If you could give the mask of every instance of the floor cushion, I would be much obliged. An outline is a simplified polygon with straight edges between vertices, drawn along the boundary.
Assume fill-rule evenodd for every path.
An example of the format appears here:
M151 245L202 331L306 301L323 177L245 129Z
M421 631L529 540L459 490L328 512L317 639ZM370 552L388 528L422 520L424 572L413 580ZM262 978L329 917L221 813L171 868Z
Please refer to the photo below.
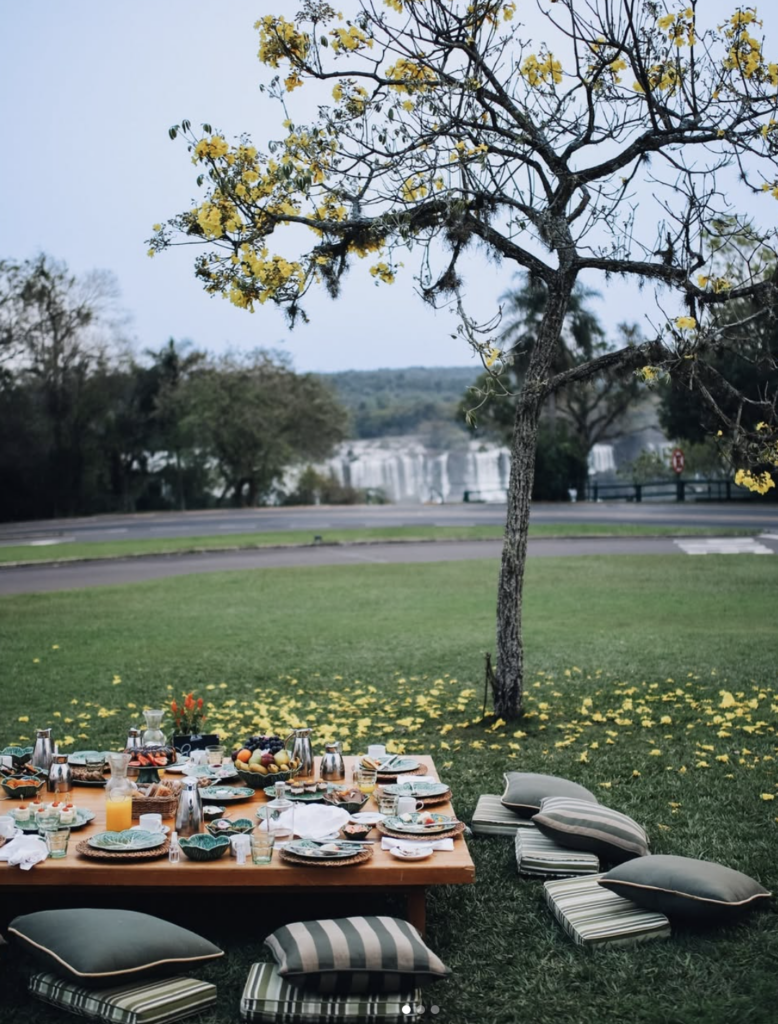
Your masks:
M223 956L223 951L195 933L153 916L132 911L104 909L63 909L41 911L16 917L7 930L37 961L42 969L67 977L81 985L109 986L156 976L169 975L192 965L199 965Z
M600 874L569 879L551 881L544 883L545 898L550 910L570 938L578 945L587 946L634 943L653 939L668 938L671 932L669 919L662 914L640 908L633 902L603 888L599 883ZM603 898L603 892L614 898Z
M745 913L768 905L771 893L749 876L718 863L673 855L656 855L625 863L602 876L600 885L646 908L699 925L717 924L735 920Z
M573 877L588 874L595 874L600 872L599 858L595 854L573 850L560 845L536 828L530 829L524 828L516 831L515 840L515 849L518 871L522 875L549 877Z
M598 802L596 796L583 786L566 779L547 774L514 772L504 773L504 791L501 798L502 804L522 817L530 818L539 811L543 800L548 797L563 796L589 801L594 804Z
M214 1006L217 999L217 986L191 978L179 977L141 982L136 981L122 986L97 990L83 986L49 972L35 974L29 979L28 989L33 996L59 1008L77 1015L114 1024L161 1024L182 1020Z
M307 991L291 984L281 977L276 964L259 963L252 966L241 999L240 1009L242 1020L259 1024L349 1024L369 1024L374 1021L395 1024L422 1019L424 1008L420 989L406 995L393 993L372 995L357 994L329 996Z
M295 986L326 994L373 993L405 993L445 978L449 972L437 955L427 947L416 928L402 919L385 916L365 916L298 922L282 926L266 938L265 943L274 955L281 976Z
M485 834L514 836L518 828L531 828L535 827L529 819L519 817L516 813L503 805L499 796L495 795L481 795L478 800L471 822L471 828L474 834Z
M543 833L556 842L571 849L591 852L610 864L619 864L629 859L646 856L649 852L649 844L645 830L631 818L621 812L613 810L602 805L567 797L551 797L543 800L540 811L531 819Z

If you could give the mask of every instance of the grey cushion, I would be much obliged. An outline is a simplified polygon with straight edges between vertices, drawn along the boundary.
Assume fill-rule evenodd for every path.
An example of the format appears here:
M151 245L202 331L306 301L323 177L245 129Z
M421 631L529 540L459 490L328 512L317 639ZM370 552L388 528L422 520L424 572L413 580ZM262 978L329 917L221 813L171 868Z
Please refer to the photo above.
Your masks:
M545 774L511 772L504 775L505 787L501 800L502 804L524 818L530 818L540 810L541 803L545 798L555 796L566 796L597 803L597 797L583 786L568 780Z
M483 834L513 836L519 828L527 828L534 829L532 822L527 819L519 817L517 813L504 806L499 796L490 794L486 794L479 797L471 822L472 833Z
M515 830L515 851L519 875L550 877L573 877L600 872L599 859L595 854L566 848L558 844L535 827Z
M182 965L200 964L223 956L223 952L209 941L183 928L152 916L131 911L102 909L65 909L43 911L16 917L7 930L28 949L45 970L73 978L86 985L115 985L156 975L176 973Z
M645 908L656 910L671 918L682 918L691 923L706 924L725 922L745 912L767 904L771 894L749 876L718 863L671 855L657 855L630 861L609 871L599 879L601 885Z
M562 846L595 854L604 861L618 865L626 860L648 854L648 838L642 827L628 816L600 805L579 799L563 797L552 797L544 800L538 813L533 816L532 820L543 834Z
M280 976L293 984L310 990L329 994L358 993L388 993L407 992L445 977L449 972L440 960L424 943L416 929L404 920L388 917L353 917L349 918L294 923L278 929L265 940L277 962Z
M665 915L639 907L634 902L609 891L597 883L600 876L584 876L568 879L546 882L544 888L546 901L551 911L569 937L579 946L596 946L614 944L630 944L660 938L669 938L671 933L670 922Z

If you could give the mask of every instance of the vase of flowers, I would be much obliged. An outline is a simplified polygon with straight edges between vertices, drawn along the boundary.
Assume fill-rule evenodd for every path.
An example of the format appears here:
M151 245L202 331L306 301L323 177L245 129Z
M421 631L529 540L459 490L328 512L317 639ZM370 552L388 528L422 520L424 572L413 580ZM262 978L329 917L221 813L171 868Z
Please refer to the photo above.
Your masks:
M203 734L202 729L207 719L203 698L195 698L191 692L184 695L180 702L175 699L171 702L170 708L174 721L173 747L183 755L188 755L194 750L201 750L212 745L219 745L219 734Z

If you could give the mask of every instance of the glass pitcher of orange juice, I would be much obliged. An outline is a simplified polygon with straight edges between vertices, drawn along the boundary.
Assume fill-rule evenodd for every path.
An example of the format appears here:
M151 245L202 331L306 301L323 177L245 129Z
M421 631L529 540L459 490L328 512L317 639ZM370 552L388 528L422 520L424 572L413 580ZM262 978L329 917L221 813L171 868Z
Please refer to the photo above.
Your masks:
M130 828L132 824L132 796L136 787L127 777L127 770L132 755L125 753L110 753L108 756L111 769L111 776L106 785L106 831L122 831Z

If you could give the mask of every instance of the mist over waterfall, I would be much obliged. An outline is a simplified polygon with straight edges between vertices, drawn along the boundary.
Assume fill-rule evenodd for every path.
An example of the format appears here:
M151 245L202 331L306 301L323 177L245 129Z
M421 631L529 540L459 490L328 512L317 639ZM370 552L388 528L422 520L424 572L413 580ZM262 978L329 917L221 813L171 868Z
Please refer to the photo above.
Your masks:
M498 444L465 440L450 451L429 448L415 435L347 441L341 445L333 456L322 467L327 473L333 473L342 485L369 491L382 491L391 502L437 502L462 501L467 493L472 500L505 501L510 469L510 454L507 448Z

